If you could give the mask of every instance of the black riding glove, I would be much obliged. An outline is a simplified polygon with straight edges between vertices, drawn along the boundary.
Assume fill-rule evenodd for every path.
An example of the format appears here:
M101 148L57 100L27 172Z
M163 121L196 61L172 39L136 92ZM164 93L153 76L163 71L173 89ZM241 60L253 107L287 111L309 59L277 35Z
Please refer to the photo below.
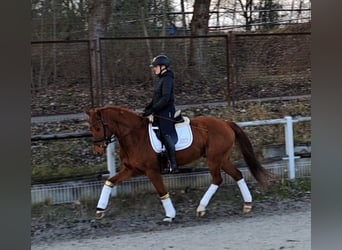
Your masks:
M144 111L145 111L152 108L153 104L152 100L149 104L148 103L144 109Z
M151 109L146 109L146 111L145 109L142 115L142 116L146 117L152 114L153 114L153 110Z

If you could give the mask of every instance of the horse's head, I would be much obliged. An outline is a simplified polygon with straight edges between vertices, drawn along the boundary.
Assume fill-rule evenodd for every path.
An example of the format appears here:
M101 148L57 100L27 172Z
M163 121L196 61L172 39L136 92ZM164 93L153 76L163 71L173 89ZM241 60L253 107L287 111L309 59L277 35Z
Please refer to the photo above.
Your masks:
M101 111L101 109L92 109L88 111L86 111L86 112L89 117L89 122L90 128L93 138L93 154L98 155L102 155L105 151L108 144L113 141L112 137L113 133L110 130L108 124L105 120L103 115Z

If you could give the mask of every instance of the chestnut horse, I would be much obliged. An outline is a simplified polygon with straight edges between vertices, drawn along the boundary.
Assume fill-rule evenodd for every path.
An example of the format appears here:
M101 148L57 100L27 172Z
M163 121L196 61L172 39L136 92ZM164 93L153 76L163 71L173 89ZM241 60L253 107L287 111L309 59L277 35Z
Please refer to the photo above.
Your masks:
M175 217L176 213L169 194L163 182L157 153L153 150L149 138L148 129L149 119L144 117L126 108L115 106L107 106L93 109L86 112L89 117L89 123L94 142L93 151L94 155L100 155L104 153L107 146L112 140L114 135L119 143L120 153L120 157L123 167L115 176L111 177L105 181L97 206L96 215L96 219L101 219L104 215L111 193L112 187L129 178L141 175L146 175L152 183L160 197L166 216L163 221L171 222ZM176 160L179 166L193 162L201 157L206 157L209 170L212 177L212 183L202 198L196 211L198 216L202 216L205 214L207 205L223 180L221 176L221 169L236 181L241 192L244 201L243 212L248 214L252 209L252 197L240 170L229 160L234 143L238 142L240 150L252 174L259 184L265 186L268 184L268 180L274 176L264 168L263 168L256 158L250 140L242 129L235 122L209 117L197 117L190 120L191 129L193 136L193 141L190 147L176 152Z

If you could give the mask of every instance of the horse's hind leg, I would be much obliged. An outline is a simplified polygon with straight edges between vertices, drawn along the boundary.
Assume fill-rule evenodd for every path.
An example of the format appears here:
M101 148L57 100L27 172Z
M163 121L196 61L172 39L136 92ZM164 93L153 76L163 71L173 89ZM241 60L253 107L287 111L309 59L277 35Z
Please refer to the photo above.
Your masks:
M243 212L243 213L247 213L251 212L252 208L252 197L248 187L242 175L241 171L237 169L235 165L229 160L228 160L226 164L222 165L222 169L236 181L240 190L241 193L244 201Z

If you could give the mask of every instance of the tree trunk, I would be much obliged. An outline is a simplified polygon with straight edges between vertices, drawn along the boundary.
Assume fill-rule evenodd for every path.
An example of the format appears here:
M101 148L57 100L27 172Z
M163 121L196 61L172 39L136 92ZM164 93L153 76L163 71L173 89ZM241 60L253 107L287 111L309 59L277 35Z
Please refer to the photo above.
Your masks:
M194 6L193 15L190 25L191 31L191 36L204 36L208 34L209 10L210 4L210 0L195 0ZM192 72L192 76L198 75L193 73L201 73L199 72L206 73L207 55L207 38L192 38L190 44L190 54L189 65L192 69L192 67L196 67L196 72Z
M187 28L186 21L185 11L184 0L180 0L182 16L183 35L186 36L187 30L186 32ZM184 61L185 65L188 65L188 53L187 46L184 46L184 59L185 59Z
M89 1L88 18L88 35L90 42L90 56L92 83L92 87L95 88L94 104L97 106L103 105L103 98L101 76L100 53L100 49L99 38L104 36L112 11L112 0L99 0L97 1L93 0Z
M252 28L251 24L253 23L253 19L252 14L254 3L253 5L253 0L246 0L246 4L244 5L242 2L242 0L239 0L240 5L243 12L243 14L242 14L245 19L245 27L246 31L250 31Z
M168 21L167 14L167 8L168 4L169 4L167 0L163 1L164 4L162 8L162 29L161 36L166 36L167 25ZM161 42L161 51L164 55L165 53L165 39L162 39Z
M301 13L302 15L301 11L303 4L303 0L300 0L298 13L297 16L297 23L301 22L299 21L301 17Z
M220 11L220 5L221 1L219 0L217 0L216 9L217 9L216 22L217 29L219 29L220 25L220 14L219 9Z
M185 11L184 0L180 0L181 9L182 15L182 19L183 33L184 37L186 35L186 31L187 27L186 22L186 18Z
M290 18L288 19L290 19L289 23L292 23L293 15L294 5L294 1L296 0L292 0L291 7Z
M56 61L57 54L56 47L56 43L53 43L53 82L56 83L57 75L57 64L56 66L57 59ZM53 40L57 40L56 31L56 9L55 0L52 1L53 15Z
M141 22L144 34L144 35L146 38L149 37L149 36L146 25L145 20L145 11L144 7L141 7L141 16L142 20ZM147 51L149 56L149 59L152 60L153 56L152 47L149 39L145 39ZM151 70L151 75L150 80L154 79L153 78L153 73Z
M236 22L236 12L237 0L234 0L233 9L233 28L235 26Z

